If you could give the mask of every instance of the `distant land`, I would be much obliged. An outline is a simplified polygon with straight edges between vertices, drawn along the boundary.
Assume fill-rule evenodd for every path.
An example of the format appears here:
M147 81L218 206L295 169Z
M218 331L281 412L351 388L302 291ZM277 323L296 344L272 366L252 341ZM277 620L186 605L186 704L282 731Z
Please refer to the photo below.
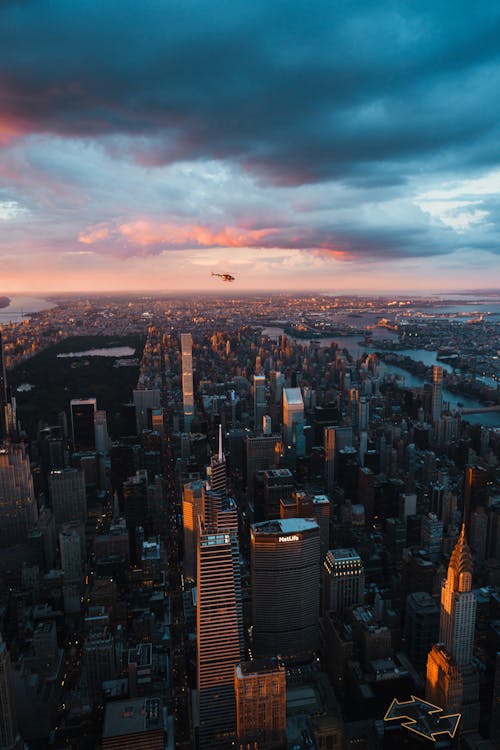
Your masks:
M11 299L7 297L4 297L0 296L0 309L3 308L8 307L10 304L11 303Z

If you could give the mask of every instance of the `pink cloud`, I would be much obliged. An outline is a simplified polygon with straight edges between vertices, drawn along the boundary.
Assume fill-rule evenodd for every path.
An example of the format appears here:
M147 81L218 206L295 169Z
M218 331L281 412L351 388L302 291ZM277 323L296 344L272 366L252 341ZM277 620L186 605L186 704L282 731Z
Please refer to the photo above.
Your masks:
M289 249L307 250L316 256L345 261L351 260L356 256L356 252L347 247L345 242L339 241L328 232L324 234L320 231L305 227L284 226L253 227L251 222L246 221L247 226L224 226L219 228L197 224L183 224L172 222L158 222L142 219L119 224L97 224L80 233L78 238L79 242L88 245L101 245L104 254L125 258L135 256L156 255L167 249L175 250L200 248L236 248Z
M86 244L92 244L120 236L132 243L142 248L162 245L173 248L184 248L189 246L210 247L279 247L280 243L277 238L278 230L274 228L256 229L247 229L229 226L218 229L201 225L180 225L173 223L156 223L144 220L138 220L132 222L121 224L112 229L103 224L97 225L79 235L79 242ZM276 236L276 242L271 239Z
M15 139L24 135L28 132L28 128L24 126L21 122L7 115L0 113L0 146L4 147L10 145Z
M97 225L87 232L81 232L77 240L81 243L86 244L93 244L104 239L108 238L110 233L109 229L103 225Z

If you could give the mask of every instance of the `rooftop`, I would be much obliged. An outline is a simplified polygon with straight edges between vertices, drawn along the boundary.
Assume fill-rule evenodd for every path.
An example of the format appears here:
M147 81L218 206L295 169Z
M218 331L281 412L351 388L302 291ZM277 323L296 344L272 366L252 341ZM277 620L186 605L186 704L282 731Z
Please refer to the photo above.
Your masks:
M252 528L255 534L295 534L314 530L319 528L317 523L314 519L296 518L286 518L266 521L253 524Z
M285 399L288 405L298 405L303 406L303 402L302 395L300 388L285 388L283 391Z
M362 562L359 553L353 548L339 548L335 549L329 550L328 554L335 562L350 561L357 561Z
M235 666L239 677L258 673L269 672L278 672L283 670L284 666L278 658L264 658L241 662Z
M106 704L103 733L103 738L120 736L163 729L163 712L160 698L139 698L113 702Z

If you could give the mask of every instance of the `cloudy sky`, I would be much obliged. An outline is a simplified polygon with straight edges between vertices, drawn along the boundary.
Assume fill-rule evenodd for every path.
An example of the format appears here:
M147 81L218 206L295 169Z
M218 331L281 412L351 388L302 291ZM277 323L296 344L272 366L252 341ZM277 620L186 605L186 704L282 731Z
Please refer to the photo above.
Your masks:
M472 3L461 0L386 0L382 2L342 0L105 0L2 0L0 7L0 292L129 289L224 289L229 286L209 273L230 272L237 277L230 289L291 289L345 291L426 291L500 287L500 2L494 0Z

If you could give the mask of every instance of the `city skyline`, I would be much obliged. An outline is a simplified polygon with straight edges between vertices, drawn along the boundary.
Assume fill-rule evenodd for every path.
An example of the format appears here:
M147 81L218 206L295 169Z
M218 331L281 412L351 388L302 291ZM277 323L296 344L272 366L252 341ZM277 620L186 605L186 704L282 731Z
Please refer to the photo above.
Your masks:
M498 230L500 171L498 152L499 105L491 94L500 72L498 45L500 8L490 1L458 13L456 4L423 2L414 8L390 1L383 6L296 2L244 5L211 4L210 14L203 3L178 4L152 1L140 5L113 1L103 7L96 3L3 3L0 12L0 244L0 293L152 290L233 292L287 290L375 293L427 293L491 287L491 279L500 277ZM225 283L210 272L233 274L236 281Z

